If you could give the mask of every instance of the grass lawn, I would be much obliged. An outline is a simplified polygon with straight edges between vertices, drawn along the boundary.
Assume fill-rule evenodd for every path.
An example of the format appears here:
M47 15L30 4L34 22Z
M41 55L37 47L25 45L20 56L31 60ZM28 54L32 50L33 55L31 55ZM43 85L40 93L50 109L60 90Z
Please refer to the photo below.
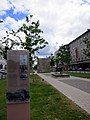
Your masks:
M84 111L77 106L70 100L61 93L60 93L50 85L39 79L42 79L40 78L35 75L30 77L35 81L32 84L31 82L30 90L31 100L30 98L31 104L30 106L31 110L31 120L90 120L90 115L89 115ZM37 79L37 80L34 79L38 78Z
M90 73L86 73L74 72L65 72L72 76L85 78L90 78Z
M30 78L33 79L33 82L30 83L30 114L31 119L29 120L90 120L90 115L89 115L84 111L77 106L70 100L61 93L60 93L50 85L43 81L39 76L35 75L31 75ZM0 120L6 120L6 108L5 95L6 81L4 80L0 80Z
M6 120L6 101L5 97L6 87L6 80L0 80L0 120Z

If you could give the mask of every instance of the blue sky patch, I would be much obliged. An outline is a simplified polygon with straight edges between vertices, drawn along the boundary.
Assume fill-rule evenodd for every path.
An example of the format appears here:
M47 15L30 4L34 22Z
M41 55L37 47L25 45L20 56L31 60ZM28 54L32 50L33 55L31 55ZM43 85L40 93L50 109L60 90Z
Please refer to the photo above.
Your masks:
M18 13L14 14L14 9L10 8L12 9L4 11L7 13L3 15L0 15L0 19L3 19L4 20L8 17L14 18L16 21L24 19L27 15L27 13L17 12Z

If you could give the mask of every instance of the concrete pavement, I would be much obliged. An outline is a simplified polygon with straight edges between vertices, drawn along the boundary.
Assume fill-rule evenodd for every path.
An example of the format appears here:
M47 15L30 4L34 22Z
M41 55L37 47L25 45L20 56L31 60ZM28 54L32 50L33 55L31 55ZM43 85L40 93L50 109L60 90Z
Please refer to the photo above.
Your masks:
M63 83L63 79L64 81L65 79L65 78L58 78L57 79L52 77L51 75L47 73L48 74L44 73L46 74L42 73L37 74L50 84L54 87L59 91L62 93L77 104L79 106L83 109L89 113L90 113L90 94L84 91L80 90L81 89L74 87L76 86L73 86L70 84L65 83L65 81ZM83 81L85 81L90 82L88 80L80 79ZM79 80L77 79L79 78L73 77L75 78L71 77L73 79ZM67 79L71 79L70 78L66 78Z

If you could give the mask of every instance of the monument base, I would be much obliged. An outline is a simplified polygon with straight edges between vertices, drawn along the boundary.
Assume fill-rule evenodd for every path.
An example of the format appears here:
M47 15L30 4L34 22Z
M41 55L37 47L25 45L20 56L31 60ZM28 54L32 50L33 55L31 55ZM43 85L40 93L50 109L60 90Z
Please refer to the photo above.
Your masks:
M66 74L54 73L53 72L52 76L57 77L70 77L70 75Z
M30 115L29 106L29 102L25 103L8 103L7 106L7 120L30 120Z

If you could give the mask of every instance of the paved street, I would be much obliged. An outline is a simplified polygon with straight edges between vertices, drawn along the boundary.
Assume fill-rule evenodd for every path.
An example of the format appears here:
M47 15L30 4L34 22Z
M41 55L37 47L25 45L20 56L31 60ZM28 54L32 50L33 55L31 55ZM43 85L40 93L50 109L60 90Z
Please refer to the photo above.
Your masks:
M89 113L90 113L90 93L89 95L90 91L90 86L89 88L90 84L90 79L79 78L75 77L65 78L55 78L51 76L51 75L47 73L47 74L45 73L44 73L37 74L40 76L46 81L49 83L59 91L61 92L70 99L76 103L76 104Z
M68 78L60 79L59 78L60 81L67 84L79 89L90 94L90 79L89 81L85 81L79 78L78 79L76 78L71 78L73 77L70 78L66 79Z
M59 78L61 77L55 78L61 82L65 83L69 85L79 89L90 94L90 79L83 78L77 77L75 77L71 76L70 78ZM44 73L44 75L51 76L51 74Z

